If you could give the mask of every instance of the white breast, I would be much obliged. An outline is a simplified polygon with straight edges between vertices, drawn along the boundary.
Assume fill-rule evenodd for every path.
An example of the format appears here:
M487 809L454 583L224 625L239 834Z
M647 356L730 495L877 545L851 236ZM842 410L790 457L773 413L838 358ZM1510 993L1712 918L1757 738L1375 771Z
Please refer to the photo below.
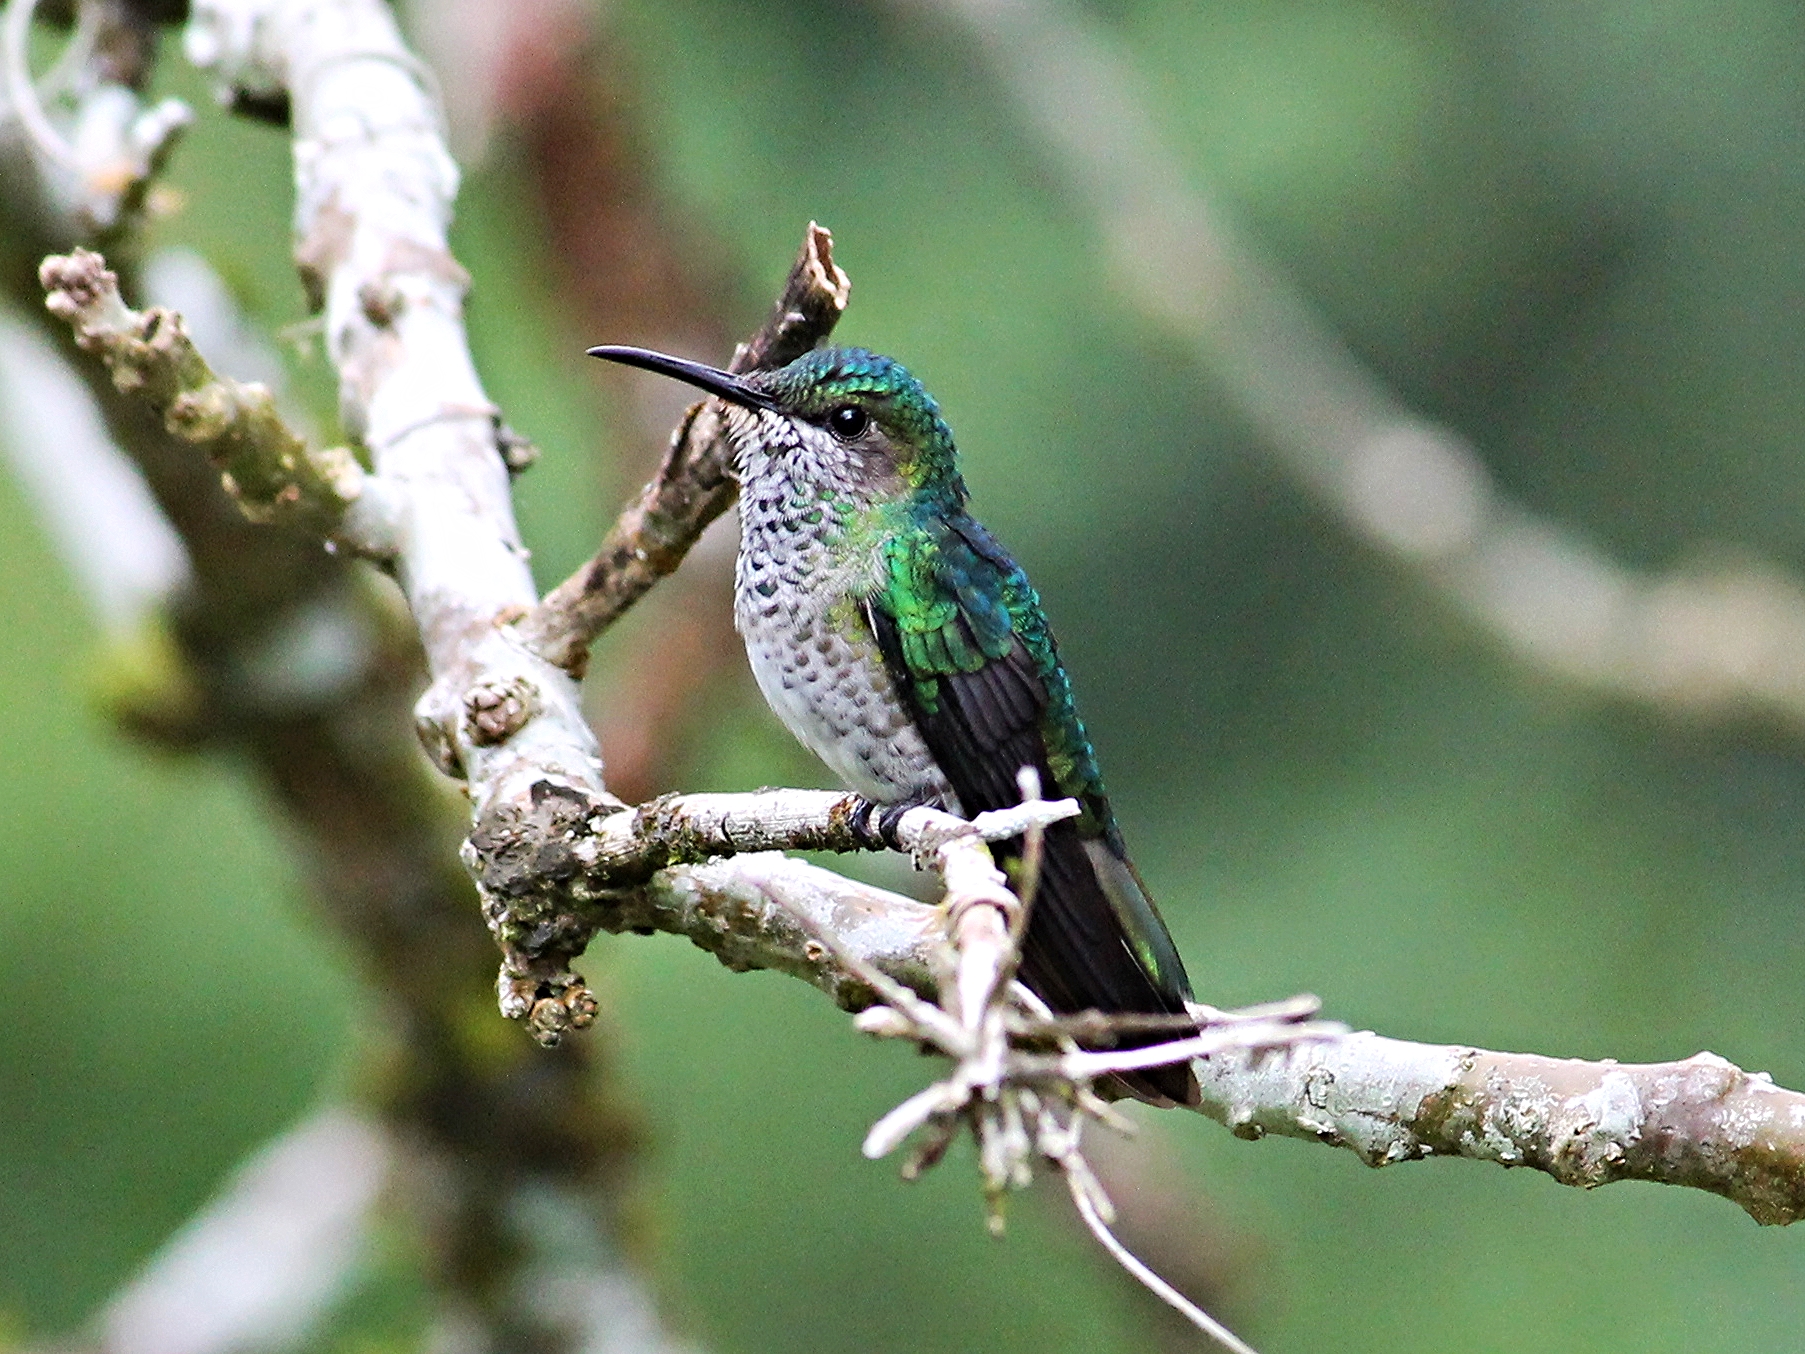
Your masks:
M751 666L763 696L785 726L850 788L879 803L938 802L957 808L955 798L901 702L856 599L870 588L872 561L833 561L820 535L777 530L756 502L744 504L742 546L736 569L736 625L745 641Z

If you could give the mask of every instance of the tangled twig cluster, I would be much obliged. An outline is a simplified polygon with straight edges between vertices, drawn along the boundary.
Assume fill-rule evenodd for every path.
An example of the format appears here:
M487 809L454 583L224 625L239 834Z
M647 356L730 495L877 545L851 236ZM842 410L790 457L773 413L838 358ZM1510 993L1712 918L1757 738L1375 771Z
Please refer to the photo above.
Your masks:
M1035 772L1025 767L1021 776L1023 801L1018 808L980 815L968 824L929 809L912 809L896 819L897 844L911 847L918 866L937 868L947 886L944 903L955 966L942 980L940 1004L928 1001L839 943L832 933L805 920L815 939L880 998L854 1018L858 1029L877 1037L909 1040L952 1061L950 1072L883 1115L867 1134L863 1154L878 1159L916 1138L901 1171L910 1180L939 1163L955 1141L968 1131L975 1144L990 1231L1002 1234L1008 1192L1027 1187L1041 1164L1063 1177L1078 1213L1099 1241L1130 1274L1227 1350L1253 1354L1249 1346L1134 1257L1110 1230L1116 1210L1081 1149L1083 1131L1091 1120L1129 1134L1135 1127L1098 1088L1116 1075L1228 1052L1253 1053L1346 1033L1344 1026L1314 1019L1320 1004L1310 995L1229 1012L1194 1003L1186 1016L1080 1014L1060 1017L1015 977L1027 917L1032 906L1045 827L1077 812L1075 801L1044 802ZM1018 897L988 853L987 842L1020 836L1025 842ZM1133 1048L1086 1048L1124 1034L1165 1030L1180 1037Z

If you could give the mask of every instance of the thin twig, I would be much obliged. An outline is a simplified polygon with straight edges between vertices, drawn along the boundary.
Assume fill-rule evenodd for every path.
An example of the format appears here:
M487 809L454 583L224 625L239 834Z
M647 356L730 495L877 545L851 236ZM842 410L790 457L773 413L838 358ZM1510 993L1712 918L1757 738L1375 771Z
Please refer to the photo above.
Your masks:
M1077 1211L1092 1234L1125 1271L1209 1338L1233 1354L1259 1354L1222 1323L1191 1301L1132 1253L1114 1234L1105 1221L1088 1191L1081 1187L1077 1176L1067 1173L1068 1187Z
M79 248L72 255L48 257L39 270L48 310L71 325L78 345L104 360L118 389L135 394L162 418L168 432L199 447L221 473L224 486L253 521L281 520L329 538L342 539L367 553L387 554L390 547L377 493L366 494L373 484L347 449L315 450L287 426L268 388L217 376L189 338L181 316L157 307L141 313L123 304L117 278L99 254ZM345 531L347 513L362 500L361 511Z
M1044 852L1045 828L1036 824L1023 835L1017 890L1021 905L1011 926L1011 941L1019 956L1039 887ZM1033 766L1023 766L1018 773L1018 786L1023 803L1041 800L1042 787L1038 771ZM1012 967L1004 979L1014 978Z

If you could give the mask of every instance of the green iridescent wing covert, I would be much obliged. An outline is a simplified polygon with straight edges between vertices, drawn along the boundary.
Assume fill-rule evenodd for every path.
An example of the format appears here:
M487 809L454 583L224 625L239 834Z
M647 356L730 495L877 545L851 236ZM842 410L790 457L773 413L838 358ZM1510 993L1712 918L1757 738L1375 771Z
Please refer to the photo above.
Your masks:
M888 540L884 584L867 600L866 613L892 675L911 705L924 739L968 815L1020 802L1016 774L1023 765L1036 767L1049 795L1078 797L1085 810L1080 818L1055 825L1047 834L1041 883L1025 942L1021 978L1057 1011L1182 1011L1191 991L1181 961L1160 917L1126 858L1090 747L1037 600L1025 575L981 525L963 512L910 526ZM1164 1096L1183 1100L1190 1080L1183 1069L1160 1069L1144 1079ZM1019 841L995 848L1005 862L1019 855Z

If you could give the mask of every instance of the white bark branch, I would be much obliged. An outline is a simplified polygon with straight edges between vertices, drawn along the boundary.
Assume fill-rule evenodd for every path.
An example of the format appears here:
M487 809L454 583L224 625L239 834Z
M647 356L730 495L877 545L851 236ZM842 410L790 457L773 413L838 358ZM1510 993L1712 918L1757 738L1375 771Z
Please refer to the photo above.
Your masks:
M1631 1179L1703 1189L1730 1198L1762 1224L1794 1223L1805 1211L1805 1095L1778 1087L1763 1073L1747 1073L1709 1052L1671 1063L1632 1065L1419 1044L1363 1033L1247 1057L1231 1054L1195 1063L1206 1092L1202 1110L1244 1138L1273 1133L1349 1148L1373 1167L1437 1155L1540 1169L1562 1183L1584 1188Z
M324 309L327 347L339 374L342 421L364 444L391 509L393 569L414 614L433 681L416 710L421 737L441 769L466 779L479 823L530 819L540 799L554 793L598 811L616 807L603 786L601 759L570 675L517 641L510 623L528 614L538 601L514 521L499 417L476 376L464 333L462 305L468 279L447 248L446 233L458 178L424 72L400 38L387 7L372 0L217 0L192 6L188 53L238 92L264 101L287 92L295 136L297 258L306 284ZM593 1018L593 1000L566 968L581 943L533 945L526 929L506 926L505 906L491 910L504 949L509 1013L528 1015L549 1039Z
M1204 1093L1199 1110L1246 1138L1277 1134L1346 1148L1373 1166L1442 1155L1532 1168L1584 1189L1626 1178L1702 1189L1728 1197L1761 1223L1789 1223L1805 1215L1805 1096L1707 1053L1676 1063L1627 1065L1421 1044L1361 1032L1283 1044L1258 1052L1209 1052L1191 1061ZM804 977L853 1010L871 1003L875 994L842 959L875 969L914 991L929 994L946 965L946 912L781 857L759 856L662 870L613 914L610 929L658 929L686 935L733 968L770 968ZM681 796L664 802L661 835L633 861L642 866L680 839L686 851L722 851L778 798L793 796L775 816L795 842L840 842L847 800L814 792L765 792L759 796L696 796L704 812L686 819ZM1132 1062L1133 1054L1063 1054L1069 1071L1081 1076ZM1195 1046L1234 1042L1206 1031ZM916 844L931 819L911 824ZM816 938L822 931L834 937L832 951Z
M1763 1224L1786 1224L1805 1216L1805 1096L1706 1052L1678 1062L1632 1065L1414 1043L1364 1032L1280 1045L1261 1052L1218 1052L1191 1060L1204 1094L1198 1109L1247 1139L1273 1134L1346 1148L1374 1167L1441 1155L1539 1170L1563 1183L1587 1189L1622 1179L1699 1188L1729 1198ZM871 1002L872 990L810 935L813 928L831 929L838 951L925 995L946 951L941 911L781 857L758 856L662 871L619 916L623 928L647 927L684 934L734 968L770 968L804 977L851 1009Z

